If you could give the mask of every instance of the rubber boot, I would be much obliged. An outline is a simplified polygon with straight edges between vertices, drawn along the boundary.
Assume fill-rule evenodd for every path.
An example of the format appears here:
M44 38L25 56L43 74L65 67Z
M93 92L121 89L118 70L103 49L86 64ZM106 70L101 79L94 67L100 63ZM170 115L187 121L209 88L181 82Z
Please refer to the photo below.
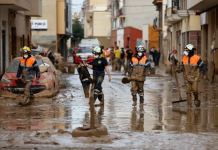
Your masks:
M98 100L100 101L100 105L104 105L104 95L105 94L102 93L98 94Z
M143 107L144 103L144 96L140 96L140 107Z
M201 102L200 101L199 99L198 101L198 92L195 92L193 93L195 98L194 103L196 107L200 107Z
M94 104L95 104L97 97L98 99L98 94L96 93L94 93Z
M192 99L191 94L187 94L187 99L188 107L192 107Z
M133 95L133 102L132 106L136 106L137 104L137 96L135 95Z

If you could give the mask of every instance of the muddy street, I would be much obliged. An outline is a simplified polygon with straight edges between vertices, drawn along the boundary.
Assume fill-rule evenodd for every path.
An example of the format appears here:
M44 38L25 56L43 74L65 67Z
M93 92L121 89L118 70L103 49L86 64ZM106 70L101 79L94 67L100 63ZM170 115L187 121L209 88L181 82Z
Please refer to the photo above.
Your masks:
M77 149L218 149L218 139L217 135L218 129L218 103L217 84L211 85L206 81L201 81L199 87L199 98L202 103L201 108L188 108L185 106L172 107L172 101L178 100L178 94L174 78L168 76L160 77L148 77L144 85L145 97L145 103L143 108L138 107L132 107L132 99L130 91L131 84L122 85L121 80L123 76L118 73L112 73L112 81L108 83L108 78L106 75L103 85L103 89L105 97L105 103L104 107L95 107L95 125L105 125L108 130L108 135L100 137L83 137L73 138L71 135L73 129L89 124L90 114L89 99L85 98L79 78L78 74L72 75L63 75L74 97L73 99L68 91L63 87L55 98L37 98L31 106L20 107L14 99L10 99L0 98L0 149L68 149L72 148ZM179 76L182 87L182 98L186 99L185 90L183 84L182 76Z

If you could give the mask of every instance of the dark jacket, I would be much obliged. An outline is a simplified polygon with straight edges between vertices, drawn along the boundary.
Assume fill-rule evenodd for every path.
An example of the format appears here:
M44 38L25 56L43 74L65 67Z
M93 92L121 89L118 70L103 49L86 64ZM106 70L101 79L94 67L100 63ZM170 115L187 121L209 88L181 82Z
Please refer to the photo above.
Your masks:
M49 53L48 57L53 64L54 64L55 61L55 57L51 54L53 53Z
M23 80L24 79L26 81L33 81L33 80L36 75L36 78L40 78L40 72L39 68L37 64L37 62L33 57L29 56L23 63L21 62L20 61L17 73L17 78L20 78L21 75ZM23 60L22 58L21 61Z

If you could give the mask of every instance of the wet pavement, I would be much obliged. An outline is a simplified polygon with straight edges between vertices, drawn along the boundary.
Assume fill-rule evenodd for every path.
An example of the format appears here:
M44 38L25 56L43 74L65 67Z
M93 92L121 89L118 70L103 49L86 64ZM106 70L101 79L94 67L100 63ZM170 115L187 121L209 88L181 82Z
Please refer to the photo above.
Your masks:
M24 107L20 107L15 100L10 99L0 98L0 149L68 149L72 148L77 149L218 149L218 139L217 135L218 129L218 84L210 85L208 81L200 81L199 86L199 98L202 103L201 108L187 108L186 105L177 107L172 107L172 101L178 100L178 94L175 81L173 77L166 76L162 77L148 77L144 87L145 95L145 104L143 108L139 108L139 103L136 107L132 107L132 98L130 92L131 84L122 85L121 81L122 77L121 73L112 73L112 82L108 83L108 78L106 75L103 85L103 89L105 97L105 107L95 107L95 125L106 125L109 135L98 138L94 137L84 138L86 137L77 138L73 138L70 133L77 127L81 127L89 124L90 113L89 100L85 98L79 78L78 74L72 75L63 74L63 76L66 80L74 97L72 100L70 93L65 89L61 89L59 94L55 97L49 99L45 98L36 100L32 105ZM179 76L183 99L186 99L182 76Z

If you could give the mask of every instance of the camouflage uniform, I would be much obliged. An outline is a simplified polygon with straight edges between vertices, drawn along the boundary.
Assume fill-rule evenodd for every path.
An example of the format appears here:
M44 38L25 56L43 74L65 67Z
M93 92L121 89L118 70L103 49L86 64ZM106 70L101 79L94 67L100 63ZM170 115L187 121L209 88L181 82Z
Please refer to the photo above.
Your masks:
M40 77L40 72L39 68L35 59L29 55L30 56L26 59L22 58L20 61L20 62L17 73L17 78L21 78L19 77L22 76L23 82L26 83L26 84L24 92L24 102L22 104L24 105L29 103L30 101L30 89L33 81L36 75L37 81Z
M183 72L184 82L185 82L186 90L188 105L191 106L192 100L191 94L192 92L195 98L194 102L197 107L200 106L200 102L198 99L198 84L200 76L200 69L201 69L204 76L206 74L206 70L205 66L203 62L198 55L194 55L190 57L188 56L186 56L183 58L182 65L180 65L176 71L176 72L180 73Z
M144 83L146 76L146 68L149 72L151 71L151 67L150 63L146 57L144 56L143 56L139 58L138 59L137 54L135 54L135 55L132 59L130 63L129 76L129 80L131 80L132 88L131 87L131 92L133 97L133 101L136 102L137 100L137 93L139 94L140 98L140 103L144 103L144 91L143 86L144 88Z

